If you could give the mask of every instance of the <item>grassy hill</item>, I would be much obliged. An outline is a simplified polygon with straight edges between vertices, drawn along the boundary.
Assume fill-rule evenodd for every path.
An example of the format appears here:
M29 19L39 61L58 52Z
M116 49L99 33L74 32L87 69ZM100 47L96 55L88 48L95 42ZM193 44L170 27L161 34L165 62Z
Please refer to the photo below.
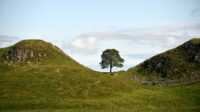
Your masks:
M100 112L118 112L151 111L158 112L162 111L177 112L186 112L191 111L198 112L200 109L199 104L200 106L200 84L176 86L150 86L140 85L133 80L133 75L126 72L115 73L119 75L113 76L95 71L81 65L65 54L58 48L50 43L40 40L23 40L10 47L0 49L0 111L5 112L91 112L95 111Z
M196 38L194 38L175 48L165 52L157 55L145 61L134 68L129 69L128 72L132 74L138 74L140 75L135 75L135 78L140 81L166 81L169 83L189 82L193 82L200 81L200 39Z
M63 103L68 100L73 99L98 98L104 98L117 95L120 92L126 91L130 91L132 87L124 80L113 78L109 75L105 75L85 67L76 62L71 58L65 54L58 48L51 44L41 40L24 40L10 47L6 48L0 49L0 57L1 62L0 67L0 108L5 108L9 109L14 108L22 108L26 107L35 108L42 108L50 106L57 107L64 105Z

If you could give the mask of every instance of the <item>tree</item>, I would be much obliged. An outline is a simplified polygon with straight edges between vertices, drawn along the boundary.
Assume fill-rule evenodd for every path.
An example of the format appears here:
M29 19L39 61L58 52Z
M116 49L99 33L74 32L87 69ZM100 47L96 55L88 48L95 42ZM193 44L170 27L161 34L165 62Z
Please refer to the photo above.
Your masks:
M103 52L101 56L102 62L101 60L100 64L103 70L104 69L109 67L110 69L110 73L112 73L112 68L115 67L123 67L123 65L124 59L120 57L119 52L115 49L107 49L104 51Z

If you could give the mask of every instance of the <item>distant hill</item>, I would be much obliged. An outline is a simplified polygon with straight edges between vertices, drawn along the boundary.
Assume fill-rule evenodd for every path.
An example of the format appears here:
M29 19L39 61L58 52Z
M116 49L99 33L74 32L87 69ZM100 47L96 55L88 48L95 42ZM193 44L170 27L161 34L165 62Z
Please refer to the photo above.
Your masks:
M145 61L134 68L129 69L128 72L131 74L135 74L134 76L136 80L144 82L153 81L155 81L155 83L159 83L159 81L163 82L169 81L169 83L182 82L191 82L200 81L200 39L198 38L194 38L175 48L165 52L157 55Z

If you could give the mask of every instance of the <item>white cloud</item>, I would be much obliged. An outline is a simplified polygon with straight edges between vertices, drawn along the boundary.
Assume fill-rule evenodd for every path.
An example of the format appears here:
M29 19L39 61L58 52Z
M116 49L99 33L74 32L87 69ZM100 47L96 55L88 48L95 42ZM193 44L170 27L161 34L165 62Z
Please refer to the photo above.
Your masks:
M82 38L75 39L72 43L71 42L72 46L76 47L80 49L86 49L93 50L94 46L95 48L96 39L93 37L88 37L85 39L80 39Z
M195 36L200 36L200 24L195 23L193 24L187 24L172 26L166 26L154 28L146 28L142 29L136 28L132 28L115 31L93 32L82 34L77 37L74 38L70 43L68 47L69 51L71 51L71 55L75 57L81 63L97 70L101 70L100 69L96 67L98 66L98 61L100 61L100 56L103 50L107 49L108 48L115 48L119 50L121 55L125 58L125 66L124 68L126 69L135 65L154 55L175 47Z
M52 40L47 38L40 38L52 42L60 47L69 55L82 64L92 68L96 70L101 70L99 63L101 61L100 56L103 50L110 48L115 48L120 51L120 53L125 60L124 66L125 67L121 69L126 69L140 63L148 58L152 57L152 56L167 50L173 48L190 39L190 38L200 36L200 23L194 23L190 24L186 24L171 26L166 26L154 28L131 28L112 31L91 32L82 34L78 36L67 42L62 40L56 39ZM0 47L5 47L10 45L20 39L16 37L4 36L0 36ZM119 68L114 70L120 70ZM101 71L107 71L106 69Z
M71 41L72 42L68 44L68 48L70 48L72 52L73 52L73 51L82 53L86 54L90 53L88 54L92 54L96 52L97 48L96 43L97 45L97 39L95 37L89 36L80 36L78 37Z

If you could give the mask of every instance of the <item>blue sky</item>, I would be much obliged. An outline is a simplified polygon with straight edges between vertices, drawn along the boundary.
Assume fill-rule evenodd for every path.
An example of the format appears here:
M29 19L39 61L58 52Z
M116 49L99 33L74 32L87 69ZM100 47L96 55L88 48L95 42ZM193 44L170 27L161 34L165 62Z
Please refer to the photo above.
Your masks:
M101 52L107 48L117 48L125 58L126 60L130 60L125 63L125 69L135 65L152 56L157 53L159 53L176 46L181 43L195 36L200 36L200 0L0 0L0 47L4 47L13 43L21 39L38 38L52 42L60 47L68 54L73 57L78 61L83 64L97 70L100 70L98 63Z

